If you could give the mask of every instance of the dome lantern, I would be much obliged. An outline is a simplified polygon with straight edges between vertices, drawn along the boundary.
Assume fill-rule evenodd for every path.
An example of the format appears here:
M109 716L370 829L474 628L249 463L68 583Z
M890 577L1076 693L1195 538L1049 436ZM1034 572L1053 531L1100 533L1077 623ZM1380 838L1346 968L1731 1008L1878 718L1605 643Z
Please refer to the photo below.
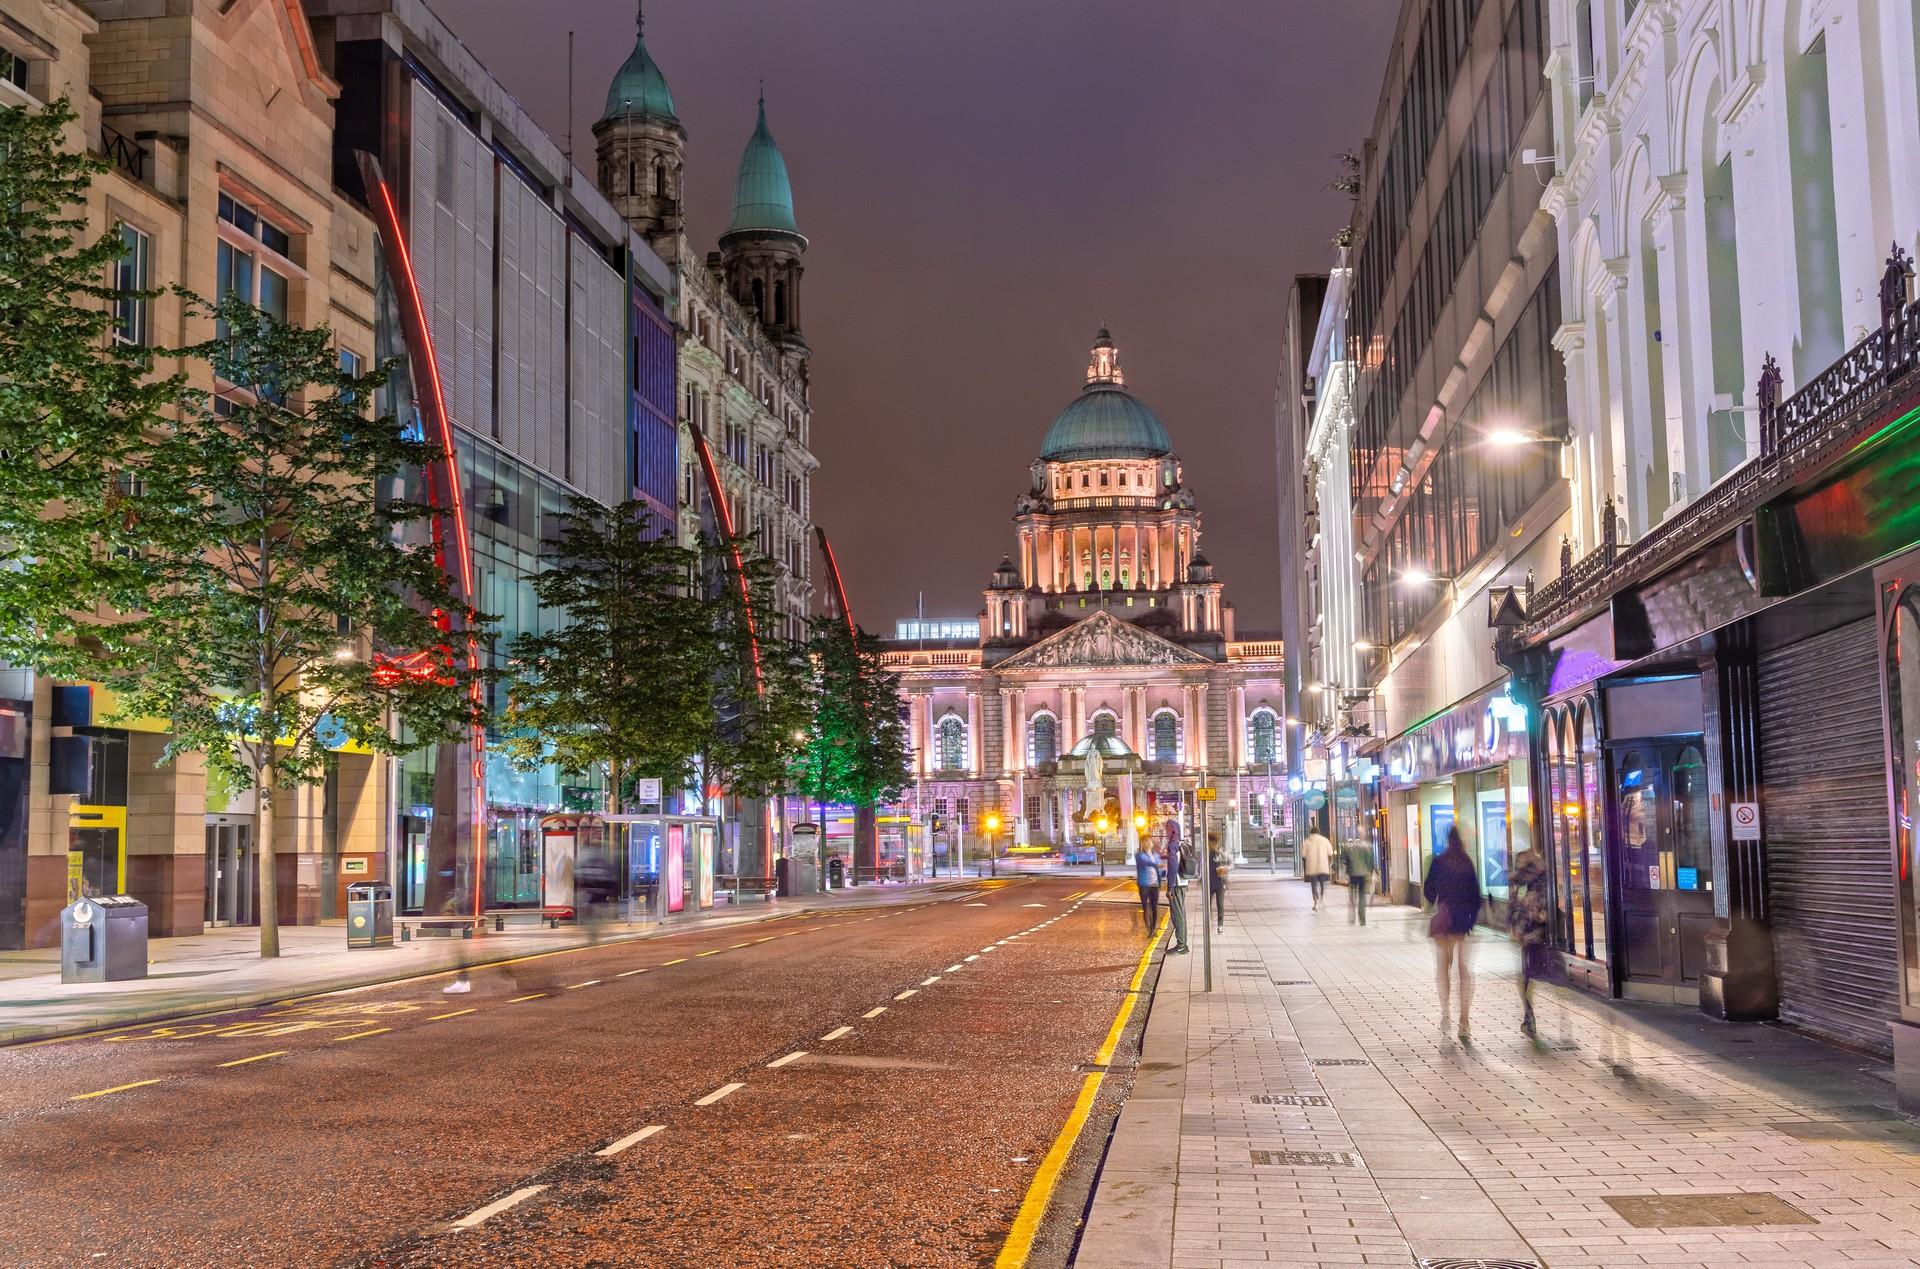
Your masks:
M1102 327L1093 346L1085 384L1080 395L1055 417L1046 435L1040 456L1047 463L1112 458L1158 458L1170 455L1172 447L1165 428L1152 410L1127 391L1117 349L1108 330Z

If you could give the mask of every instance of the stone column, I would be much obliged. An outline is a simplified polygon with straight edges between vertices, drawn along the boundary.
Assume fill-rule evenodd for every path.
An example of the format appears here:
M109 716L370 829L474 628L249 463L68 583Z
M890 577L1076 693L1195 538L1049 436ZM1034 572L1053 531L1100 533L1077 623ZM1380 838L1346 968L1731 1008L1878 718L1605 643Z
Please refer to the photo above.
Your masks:
M981 726L981 712L979 694L975 691L969 690L966 700L967 704L968 764L970 774L977 776L981 774L983 766L984 752L980 730Z
M1236 772L1246 767L1248 757L1248 742L1246 712L1246 690L1244 684L1236 684L1232 690L1232 702L1234 713L1229 725L1230 745L1229 764Z
M1185 766L1198 767L1202 765L1203 742L1200 727L1197 721L1196 702L1196 689L1192 683L1182 684L1182 727L1185 744Z
M1204 769L1211 767L1211 757L1208 728L1207 696L1208 688L1204 682L1196 686L1196 712L1200 722L1199 737L1200 766Z

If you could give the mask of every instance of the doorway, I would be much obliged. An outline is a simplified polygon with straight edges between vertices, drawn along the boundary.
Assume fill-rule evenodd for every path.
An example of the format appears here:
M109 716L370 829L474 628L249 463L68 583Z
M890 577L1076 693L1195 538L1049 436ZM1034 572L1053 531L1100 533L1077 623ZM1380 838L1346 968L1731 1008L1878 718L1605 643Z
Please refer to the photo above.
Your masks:
M1705 964L1705 938L1713 923L1710 781L1703 746L1698 738L1674 742L1624 742L1613 748L1614 861L1621 907L1621 936L1616 946L1624 995L1682 1003L1697 998L1698 980Z
M205 922L212 926L250 925L256 921L257 865L251 837L252 822L235 816L209 815L205 827L205 855L206 885Z

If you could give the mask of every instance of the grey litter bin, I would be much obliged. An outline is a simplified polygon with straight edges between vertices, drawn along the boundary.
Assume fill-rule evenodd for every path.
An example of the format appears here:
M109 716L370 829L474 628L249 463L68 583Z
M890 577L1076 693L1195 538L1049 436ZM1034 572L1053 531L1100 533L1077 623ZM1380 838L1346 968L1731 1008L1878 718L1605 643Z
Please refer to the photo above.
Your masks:
M85 896L61 911L61 978L63 983L116 981L145 978L148 970L148 908L144 903L125 895Z
M347 886L347 943L350 948L392 946L394 939L394 904L392 887L386 882L358 882Z

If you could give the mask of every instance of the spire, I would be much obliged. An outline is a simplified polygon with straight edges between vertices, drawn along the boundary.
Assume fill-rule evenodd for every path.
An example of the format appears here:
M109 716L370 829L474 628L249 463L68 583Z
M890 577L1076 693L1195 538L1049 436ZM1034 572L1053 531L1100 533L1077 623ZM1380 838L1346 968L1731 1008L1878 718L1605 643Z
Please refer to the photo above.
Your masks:
M1124 387L1125 381L1118 354L1109 330L1103 325L1098 331L1087 373L1087 386L1108 385Z
M644 0L636 0L636 33L638 38L644 40Z
M742 155L737 176L732 215L726 234L773 232L799 235L794 214L792 189L785 160L767 125L763 87L758 104L756 126Z
M633 50L614 76L608 89L602 121L613 119L635 121L651 117L678 124L672 95L662 72L651 56L644 42L644 0L636 0L636 37Z

